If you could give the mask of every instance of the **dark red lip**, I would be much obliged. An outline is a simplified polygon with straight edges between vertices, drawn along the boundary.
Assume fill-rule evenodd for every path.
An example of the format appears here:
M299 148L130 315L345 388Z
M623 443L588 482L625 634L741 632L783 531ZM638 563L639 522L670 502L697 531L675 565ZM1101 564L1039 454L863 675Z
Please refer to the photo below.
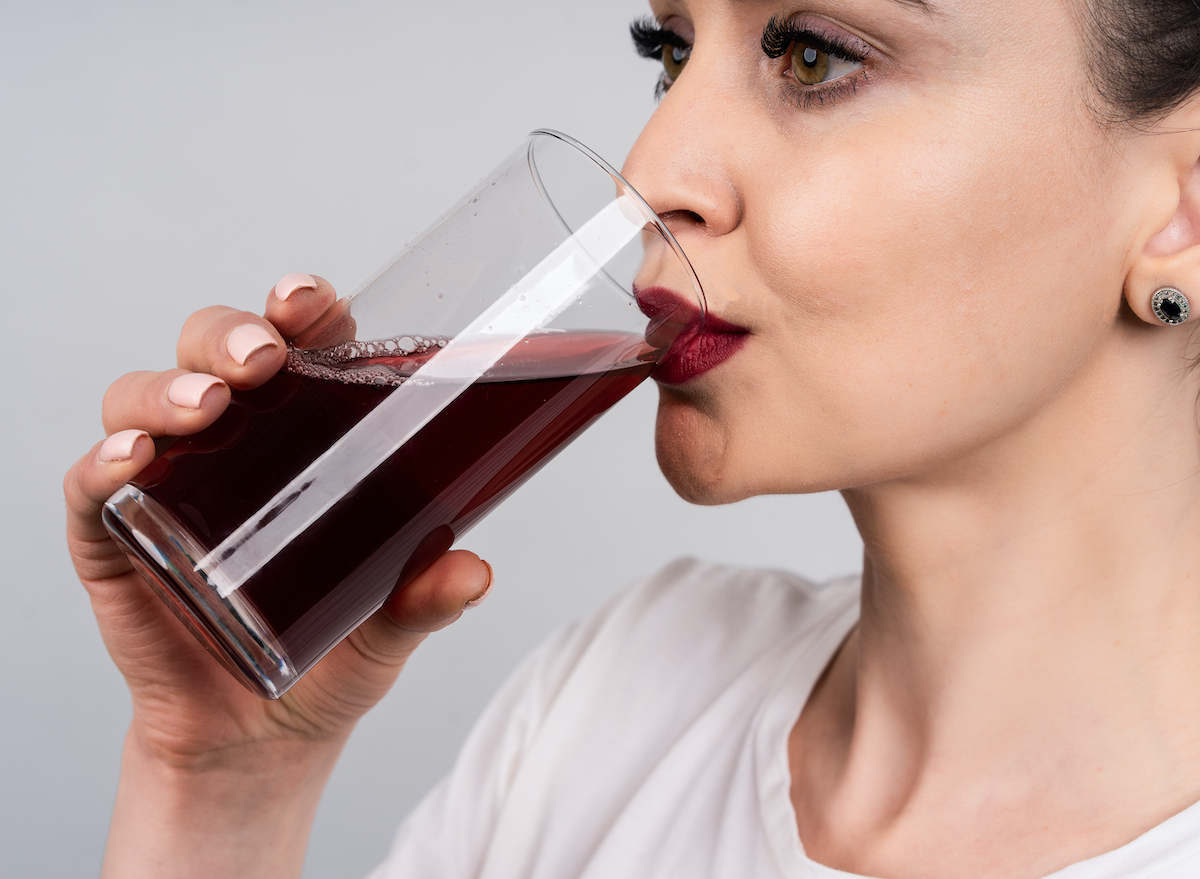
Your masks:
M663 287L654 287L643 290L635 288L634 292L640 309L651 320L646 335L647 341L659 347L668 348L650 376L662 384L675 385L682 384L716 367L737 353L748 337L748 330L712 315L703 316L696 306L674 291Z

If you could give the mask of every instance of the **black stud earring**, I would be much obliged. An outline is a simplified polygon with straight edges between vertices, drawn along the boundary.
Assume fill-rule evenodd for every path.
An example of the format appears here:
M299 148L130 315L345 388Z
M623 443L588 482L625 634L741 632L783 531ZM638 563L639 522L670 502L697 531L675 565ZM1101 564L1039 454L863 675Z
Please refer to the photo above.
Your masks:
M1165 325L1178 325L1187 321L1190 315L1190 305L1185 295L1177 289L1165 287L1154 292L1151 301L1151 307L1154 313Z

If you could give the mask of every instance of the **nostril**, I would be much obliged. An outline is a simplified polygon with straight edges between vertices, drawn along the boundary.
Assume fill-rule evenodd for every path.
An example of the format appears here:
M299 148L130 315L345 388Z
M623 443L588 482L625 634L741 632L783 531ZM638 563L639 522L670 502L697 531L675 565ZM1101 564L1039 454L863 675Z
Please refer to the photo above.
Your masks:
M660 213L660 218L665 225L673 232L678 228L690 226L701 226L705 225L705 219L699 214L690 210L672 210Z

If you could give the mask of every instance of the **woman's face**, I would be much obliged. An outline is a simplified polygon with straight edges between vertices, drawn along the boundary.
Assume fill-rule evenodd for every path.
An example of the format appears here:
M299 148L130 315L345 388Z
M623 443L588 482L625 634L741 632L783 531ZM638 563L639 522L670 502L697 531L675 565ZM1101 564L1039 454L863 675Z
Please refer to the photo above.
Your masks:
M1122 285L1140 228L1127 141L1091 121L1081 34L1069 0L751 0L652 0L653 13L669 39L684 44L668 62L676 77L627 161L626 174L674 229L705 287L714 314L749 332L744 344L721 364L683 383L662 385L658 429L659 462L676 488L690 500L714 503L765 493L853 487L922 473L973 454L1028 425L1065 393L1118 330ZM770 59L759 45L771 16L779 16L767 34L782 56Z

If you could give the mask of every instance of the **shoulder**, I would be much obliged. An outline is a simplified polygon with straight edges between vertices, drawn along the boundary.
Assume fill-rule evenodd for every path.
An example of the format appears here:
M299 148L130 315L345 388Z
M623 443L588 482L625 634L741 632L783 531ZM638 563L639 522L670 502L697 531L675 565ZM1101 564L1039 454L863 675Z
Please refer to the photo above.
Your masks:
M758 643L778 637L803 636L805 631L858 602L859 576L844 577L820 585L786 571L720 565L686 557L673 562L649 578L627 589L602 610L582 634L590 639L595 650L622 644L626 649L647 638L664 648L671 644L692 655L705 643L727 650L737 641L748 640Z
M493 700L468 739L452 773L401 828L390 861L376 876L490 876L484 864L524 864L543 855L559 867L601 847L602 838L643 790L652 802L686 803L693 779L721 765L718 754L743 749L758 709L778 675L803 643L824 641L857 610L858 578L847 578L819 586L787 572L734 568L683 558L622 592L591 618L561 630L527 658ZM582 867L554 871L565 876L583 873ZM534 871L500 870L503 875L532 875Z
M859 578L855 575L818 585L789 572L718 565L689 558L678 560L622 592L592 618L561 632L534 655L523 683L527 701L534 701L543 717L572 705L571 713L591 714L591 706L650 712L667 691L678 708L690 693L700 706L754 665L771 664L857 609Z
M856 575L837 579L824 583L816 583L788 571L723 565L692 558L681 558L672 562L650 577L634 585L618 596L611 606L613 613L653 614L656 609L670 607L674 613L690 607L698 618L717 613L722 619L744 621L760 617L774 618L782 614L791 622L817 612L831 601L850 600L856 595L860 578Z
M779 663L797 646L817 639L822 632L857 611L860 577L850 575L820 585L785 571L726 566L684 557L621 592L590 618L563 628L528 656L499 692L481 722L487 740L508 742L510 759L516 759L553 718L580 723L597 712L629 716L658 710L667 692L676 709L691 699L700 707L751 667Z

